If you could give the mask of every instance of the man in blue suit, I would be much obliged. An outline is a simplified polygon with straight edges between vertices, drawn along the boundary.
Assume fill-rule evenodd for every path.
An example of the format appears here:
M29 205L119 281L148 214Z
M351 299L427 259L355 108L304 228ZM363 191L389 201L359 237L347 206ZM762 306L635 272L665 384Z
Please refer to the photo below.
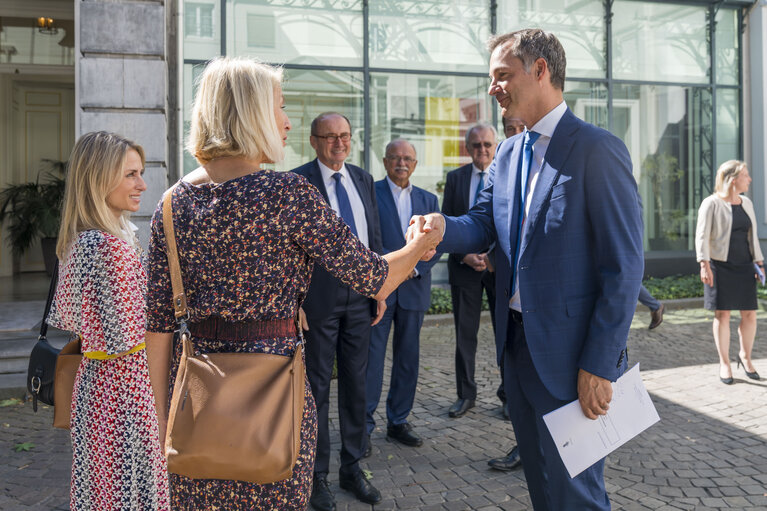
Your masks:
M419 338L424 316L430 305L431 268L440 257L434 256L429 262L419 262L410 278L404 282L386 300L386 310L380 322L372 328L366 379L367 439L366 457L370 454L371 448L370 436L375 426L374 414L381 396L386 348L392 323L394 327L390 386L386 403L387 437L408 446L417 447L423 444L422 439L414 432L407 419L414 403L419 367ZM409 180L417 164L415 147L404 139L395 139L386 146L383 162L388 176L374 184L378 203L384 254L401 248L406 244L405 235L411 217L438 210L438 200L435 195L411 184Z
M315 265L306 298L302 305L308 324L306 335L306 371L317 407L318 423L317 446L311 504L318 511L333 511L337 508L326 478L329 470L330 446L328 422L330 385L333 363L337 358L338 378L338 403L341 438L339 484L365 503L374 504L382 500L381 494L364 476L359 465L366 444L365 425L365 381L371 325L378 321L385 305L358 294L319 265ZM310 142L317 155L316 159L293 170L315 185L328 203L368 248L378 253L383 250L373 178L360 168L345 162L351 151L351 126L346 116L328 111L312 121Z
M504 358L506 394L531 498L535 510L608 510L610 506L604 483L604 459L571 479L541 417L577 398L586 417L593 419L606 413L613 394L611 385L627 368L626 343L643 273L641 206L626 146L613 135L575 117L564 102L565 52L556 37L548 32L530 28L490 39L490 94L496 98L505 117L526 120L530 130L500 143L489 172L489 182L473 209L463 217L447 217L437 214L414 218L413 229L445 229L441 252L477 252L495 240L497 353Z

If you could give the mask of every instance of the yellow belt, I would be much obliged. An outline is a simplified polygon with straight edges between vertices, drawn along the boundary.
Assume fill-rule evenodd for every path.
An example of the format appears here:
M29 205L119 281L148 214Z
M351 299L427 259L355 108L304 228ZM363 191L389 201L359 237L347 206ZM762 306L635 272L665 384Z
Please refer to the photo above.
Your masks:
M101 360L110 360L118 358L127 355L135 353L146 348L146 343L142 343L134 347L129 350L119 353L115 354L109 354L103 351L91 351L82 353L83 356L90 359Z

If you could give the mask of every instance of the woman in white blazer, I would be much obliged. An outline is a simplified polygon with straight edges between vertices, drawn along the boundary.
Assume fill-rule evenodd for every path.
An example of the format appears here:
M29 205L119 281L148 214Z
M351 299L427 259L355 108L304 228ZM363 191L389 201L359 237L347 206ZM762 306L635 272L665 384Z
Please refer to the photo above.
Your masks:
M756 295L757 267L764 273L763 258L756 230L756 220L752 202L742 194L748 190L751 180L746 163L736 160L730 160L722 164L717 171L715 193L703 200L699 210L696 234L696 247L697 259L700 264L700 277L705 286L705 309L714 310L713 333L720 360L719 376L722 383L733 384L729 355L730 335L730 314L732 310L740 310L741 319L738 330L740 346L737 362L739 367L742 363L747 376L755 380L761 379L750 360L756 331L756 318L757 300Z

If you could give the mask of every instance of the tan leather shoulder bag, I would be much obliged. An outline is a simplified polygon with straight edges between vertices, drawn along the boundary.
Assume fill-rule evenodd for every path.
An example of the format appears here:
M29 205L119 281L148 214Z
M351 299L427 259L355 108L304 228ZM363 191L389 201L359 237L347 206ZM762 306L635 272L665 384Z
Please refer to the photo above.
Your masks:
M195 354L186 322L189 316L180 270L172 214L171 198L174 187L167 192L163 200L163 220L173 292L173 304L183 351L171 400L165 445L169 472L195 479L219 479L247 481L262 484L274 482L290 478L298 457L304 404L305 373L300 343L292 357L261 353L223 353Z

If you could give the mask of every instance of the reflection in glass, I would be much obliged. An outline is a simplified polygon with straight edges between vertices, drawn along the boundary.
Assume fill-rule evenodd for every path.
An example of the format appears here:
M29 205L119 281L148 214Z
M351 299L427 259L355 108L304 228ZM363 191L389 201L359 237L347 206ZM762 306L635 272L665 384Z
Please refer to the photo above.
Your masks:
M738 45L740 36L738 28L738 14L736 10L732 9L720 9L716 18L716 72L715 79L718 84L738 85L739 81L739 75Z
M53 20L53 30L49 33L44 33L38 30L36 18L6 17L0 17L0 63L25 64L60 65L70 66L74 65L75 24L73 20Z
M198 64L184 64L182 72L184 77L181 104L183 105L182 120L182 141L180 149L182 154L183 170L183 174L186 174L197 168L199 164L193 156L184 147L187 141L191 123L191 112L193 104L194 96L197 90L198 82L199 78L205 67L205 62Z
M220 17L220 0L185 0L182 4L183 34L182 32L183 41L182 50L184 58L190 60L208 60L220 55L221 50Z
M372 67L424 70L477 72L487 73L488 59L485 43L489 36L490 2L480 2L473 0L391 0L386 2L370 2L370 63Z
M732 159L738 159L740 154L740 139L739 128L740 124L739 113L739 91L736 89L725 89L719 88L717 91L717 115L716 156L715 169L723 162Z
M371 105L371 171L376 180L386 175L382 161L386 144L394 138L405 138L416 147L418 165L411 179L415 185L435 192L446 172L471 161L464 147L465 131L478 121L490 121L495 102L486 92L487 82L485 78L399 74L375 74L371 75L370 99Z
M674 82L707 83L709 79L710 58L707 37L707 7L700 7L651 2L639 2L627 0L616 0L613 7L613 76L617 79Z
M604 78L606 74L605 53L605 14L603 2L594 0L575 2L568 0L548 0L544 2L498 2L498 26L497 33L501 34L529 27L538 27L552 32L561 42L567 57L567 76L587 78Z
M644 206L645 250L692 250L694 246L695 215L702 199L709 194L713 164L711 160L712 140L711 94L709 88L689 88L673 86L625 85L614 89L614 133L625 142L629 150Z
M362 0L329 0L321 2L314 0L226 0L227 32L227 54L253 56L267 62L336 66L362 66L363 44Z
M347 161L363 167L364 154L363 80L362 73L353 73L347 72L286 69L283 90L285 101L285 109L292 125L288 138L284 161L274 167L280 170L289 170L314 159L316 155L309 141L311 121L319 114L328 111L338 112L346 116L351 124L351 152Z
M577 117L581 119L604 129L608 129L607 88L603 83L589 82L577 82L569 80L565 82L564 98L568 106Z

